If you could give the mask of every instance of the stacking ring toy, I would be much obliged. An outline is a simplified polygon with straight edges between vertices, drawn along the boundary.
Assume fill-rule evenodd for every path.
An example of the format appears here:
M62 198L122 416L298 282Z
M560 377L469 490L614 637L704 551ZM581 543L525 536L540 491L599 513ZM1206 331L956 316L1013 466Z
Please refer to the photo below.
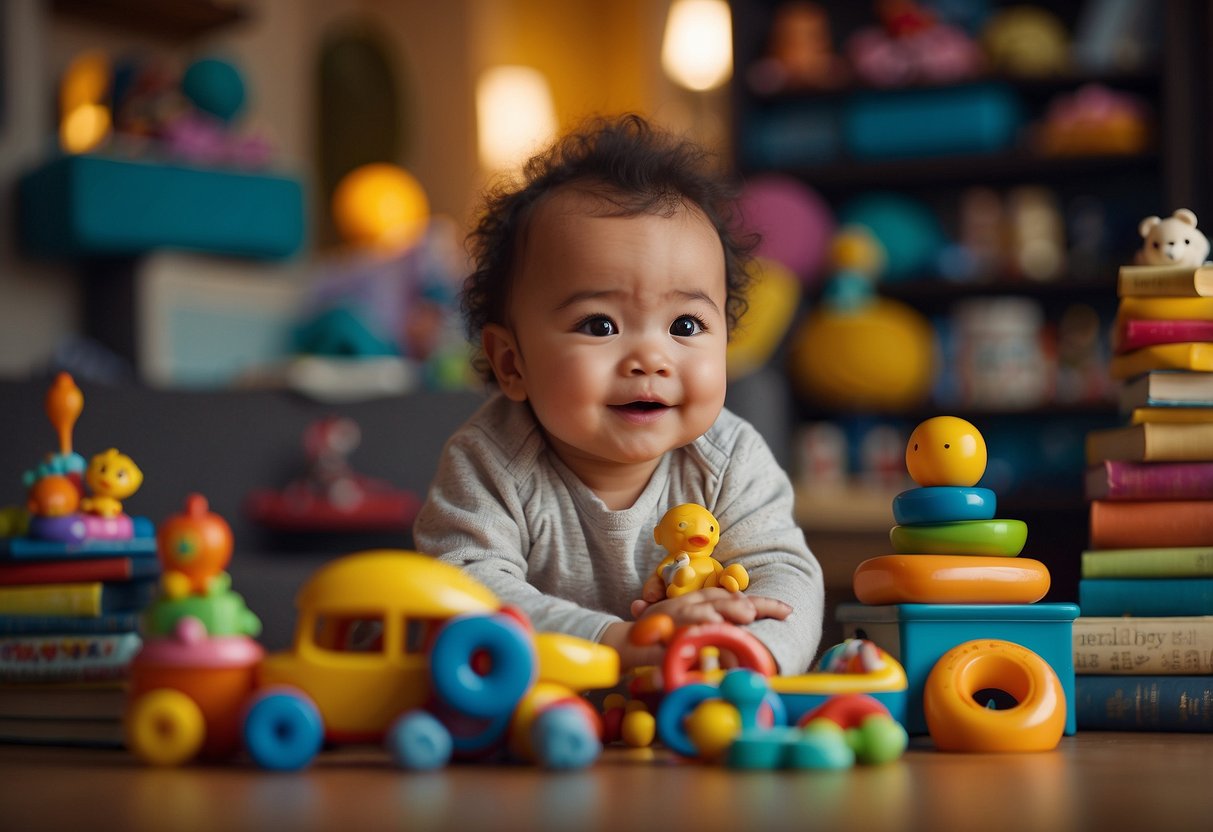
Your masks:
M1060 680L1049 664L1033 651L1012 642L988 639L964 642L945 653L934 666L926 681L923 694L924 713L930 735L936 747L941 751L992 752L1046 751L1056 747L1064 731L1066 718L1066 700ZM1016 701L1012 707L1001 709L989 707L990 692L1009 694Z
M702 647L716 647L731 651L742 667L756 671L765 677L777 674L777 668L771 655L758 639L739 627L722 623L710 623L686 627L678 631L668 645L662 668L665 690L669 692L693 682L703 681L704 674L695 670Z
M899 524L933 524L957 521L992 520L996 512L996 495L992 490L985 488L950 486L932 486L906 490L895 497L892 503L895 522Z
M988 520L962 521L913 526L897 525L890 530L890 539L895 552L904 554L923 553L946 555L971 555L1013 557L1019 555L1025 545L1027 534L1027 526L1023 521L1010 519L992 519Z
M1038 601L1047 593L1051 581L1046 565L1034 559L946 555L882 555L862 562L853 572L853 590L860 603L872 605L908 603L961 604L1029 604Z

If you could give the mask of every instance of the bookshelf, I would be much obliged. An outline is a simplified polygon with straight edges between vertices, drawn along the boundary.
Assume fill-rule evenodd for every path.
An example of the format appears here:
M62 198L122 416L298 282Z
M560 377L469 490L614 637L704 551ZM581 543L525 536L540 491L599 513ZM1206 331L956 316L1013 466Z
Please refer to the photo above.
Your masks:
M772 175L794 178L815 190L840 216L851 201L870 192L891 192L919 202L935 215L947 241L959 239L967 191L980 186L1005 197L1016 188L1033 185L1054 195L1065 246L1066 266L1047 280L1027 279L1004 265L961 281L941 264L904 279L880 281L877 292L922 312L941 333L960 304L998 302L1009 297L1030 304L1040 317L1042 343L1051 361L1063 319L1076 307L1088 308L1100 322L1101 360L1106 363L1107 328L1115 309L1115 272L1138 246L1137 221L1186 205L1211 223L1208 93L1211 73L1203 48L1213 14L1200 0L1179 0L1156 7L1154 50L1145 50L1135 65L1106 69L1067 68L1035 77L989 66L974 76L941 85L917 81L898 87L877 88L855 77L827 88L772 90L754 82L753 67L767 54L770 32L783 0L733 0L735 72L731 87L734 165L744 178ZM996 486L1000 515L1027 521L1031 553L1055 569L1054 601L1075 598L1077 555L1085 543L1087 520L1081 489L1081 445L1087 431L1119 421L1110 389L1077 396L1069 378L1058 377L1045 394L1020 402L968 400L938 383L925 402L900 412L857 412L794 396L793 418L800 425L823 421L853 430L874 423L889 423L906 435L921 419L944 413L965 417L982 429L993 456L1001 443L1025 471ZM984 95L1012 104L1018 119L1008 141L990 147L908 153L876 152L858 147L847 127L856 107L904 102L937 94L981 103ZM1053 102L1096 83L1147 103L1148 141L1131 152L1047 155L1035 138ZM820 490L801 490L799 515L809 537L836 546L848 536L861 546L877 545L893 523L889 502L900 486L870 487L852 484L824 498ZM879 25L873 3L817 3L827 14L833 51L842 57L847 39L862 27ZM1054 14L1071 38L1088 25L1101 0L1027 4ZM1100 243L1080 251L1079 205L1101 210ZM937 373L945 378L972 356L945 352ZM807 309L821 302L822 279L808 290ZM992 15L1019 3L988 3ZM777 135L785 127L798 141Z

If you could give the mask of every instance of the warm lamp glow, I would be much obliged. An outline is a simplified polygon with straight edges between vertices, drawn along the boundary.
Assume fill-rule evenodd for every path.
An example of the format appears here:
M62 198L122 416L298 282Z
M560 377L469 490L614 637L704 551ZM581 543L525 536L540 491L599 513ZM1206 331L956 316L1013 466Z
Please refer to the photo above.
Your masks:
M550 89L544 76L535 69L519 66L500 66L488 70L481 75L477 87L478 144L481 163L486 170L499 171L517 167L529 156L552 139L556 132L556 119Z
M351 246L389 252L401 251L410 247L420 238L426 227L429 215L428 199L420 183L407 170L389 163L371 163L357 168L344 176L334 190L331 207L334 222L344 241Z
M732 39L730 10L725 0L674 0L670 8L664 35L662 51L662 64L668 76L678 84L694 91L704 91L716 88L728 80L732 72Z
M79 154L86 153L96 148L108 137L111 126L111 116L108 108L98 104L82 104L64 115L60 123L60 145L64 152L71 154Z

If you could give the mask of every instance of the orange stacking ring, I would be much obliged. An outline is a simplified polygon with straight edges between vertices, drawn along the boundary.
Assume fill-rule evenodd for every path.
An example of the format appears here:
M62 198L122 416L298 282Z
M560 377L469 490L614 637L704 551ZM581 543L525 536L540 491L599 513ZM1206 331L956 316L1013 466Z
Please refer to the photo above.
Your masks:
M929 733L936 747L941 751L994 752L1046 751L1056 747L1064 731L1066 718L1066 698L1060 679L1048 663L1032 650L1012 642L990 639L967 641L951 649L940 658L928 676L923 693L924 713ZM992 709L977 694L983 691L1002 691L1011 696L1017 704L1005 709Z
M914 554L904 555L899 554L872 558L860 563L853 575L853 590L860 603L872 605L907 603L1029 604L1040 600L1050 588L1050 577L1047 567L1041 561L1019 557Z

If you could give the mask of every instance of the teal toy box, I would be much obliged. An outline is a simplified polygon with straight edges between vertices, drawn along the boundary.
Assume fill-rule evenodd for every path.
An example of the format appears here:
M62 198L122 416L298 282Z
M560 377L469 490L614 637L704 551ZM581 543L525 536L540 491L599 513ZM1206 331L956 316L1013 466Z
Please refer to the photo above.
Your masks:
M1027 605L908 604L880 606L840 603L836 615L846 637L867 637L904 665L908 683L905 729L912 734L926 734L927 729L923 708L923 691L927 677L938 660L951 648L974 639L997 639L1016 643L1034 652L1050 665L1059 678L1066 697L1065 735L1076 733L1072 625L1080 610L1074 603L1038 603Z
M272 259L289 257L302 247L305 231L303 187L298 180L281 174L197 167L157 161L78 155L57 157L24 176L19 187L21 238L29 253L54 258L132 256L163 248L183 249L232 256Z

